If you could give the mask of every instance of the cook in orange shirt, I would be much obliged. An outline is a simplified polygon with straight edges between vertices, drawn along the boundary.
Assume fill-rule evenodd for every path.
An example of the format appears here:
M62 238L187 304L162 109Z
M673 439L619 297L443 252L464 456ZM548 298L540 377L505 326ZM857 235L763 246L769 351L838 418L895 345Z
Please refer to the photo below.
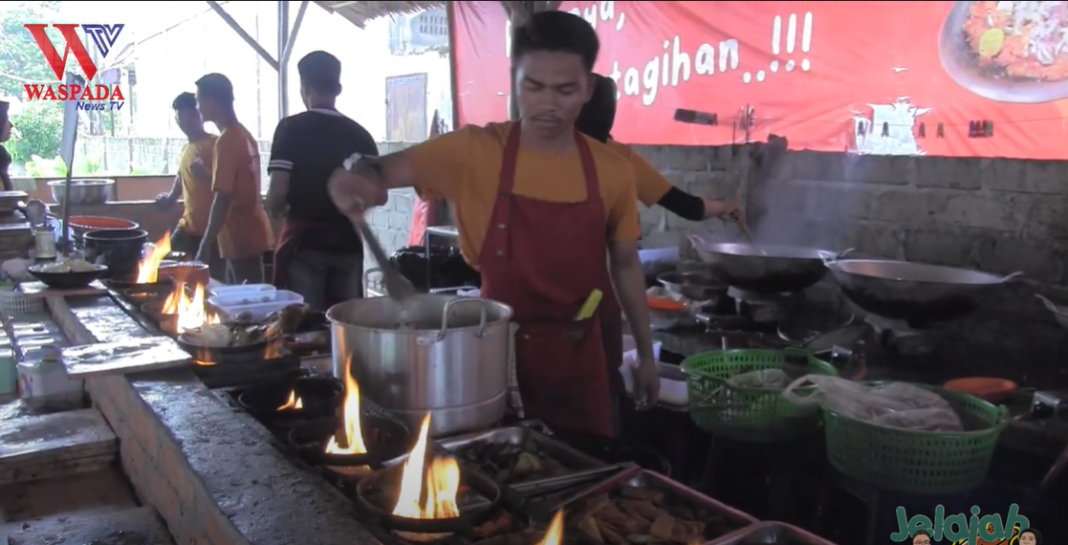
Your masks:
M197 255L198 261L210 255L213 247L218 242L220 254L227 262L229 283L264 283L263 255L273 243L273 234L263 206L260 188L261 169L257 142L245 127L238 122L233 107L234 97L232 84L223 74L207 74L196 82L198 107L204 120L214 122L221 132L215 147L212 188L214 195L207 227Z
M595 73L595 92L583 108L576 123L577 128L585 134L602 142L631 163L635 171L638 200L647 206L660 205L684 219L695 221L716 217L744 222L744 212L732 201L722 201L694 196L675 187L645 160L628 146L612 139L610 135L616 112L617 88L613 79Z
M519 328L515 341L517 379L526 416L542 419L554 429L611 436L613 419L608 369L609 351L603 340L610 337L598 312L590 319L578 319L580 308L595 288L609 296L614 286L633 330L640 358L635 395L641 402L657 400L659 382L652 353L644 279L637 253L638 226L633 166L607 147L575 131L574 123L592 92L592 71L600 45L593 29L582 17L559 11L535 13L527 24L514 30L511 52L522 122L469 127L438 137L400 153L379 158L359 157L349 171L335 173L330 191L340 209L358 222L363 205L385 204L389 188L415 186L423 196L448 199L455 213L463 255L482 272L482 296L510 305Z
M194 94L185 91L175 98L172 104L178 126L188 139L181 156L178 172L170 191L157 197L156 202L164 210L170 210L180 198L184 201L184 212L171 236L171 250L184 253L191 257L198 252L208 221L213 198L211 169L217 137L205 131ZM208 261L212 277L225 282L226 265L214 251Z

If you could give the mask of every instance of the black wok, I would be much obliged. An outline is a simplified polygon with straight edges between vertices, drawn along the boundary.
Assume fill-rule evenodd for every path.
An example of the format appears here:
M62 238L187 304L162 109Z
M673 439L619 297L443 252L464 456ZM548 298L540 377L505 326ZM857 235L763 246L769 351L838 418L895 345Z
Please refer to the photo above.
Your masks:
M892 260L860 259L829 260L827 265L845 296L864 311L885 318L905 321L914 326L956 320L973 312L1001 285L1024 274L1017 272L1004 276L971 270L951 267Z
M764 293L799 292L817 283L826 275L827 267L824 260L843 255L851 250L838 253L809 248L778 245L762 245L731 243L709 243L691 235L690 240L695 250L703 261L708 264L713 275L722 282L730 286L747 292Z

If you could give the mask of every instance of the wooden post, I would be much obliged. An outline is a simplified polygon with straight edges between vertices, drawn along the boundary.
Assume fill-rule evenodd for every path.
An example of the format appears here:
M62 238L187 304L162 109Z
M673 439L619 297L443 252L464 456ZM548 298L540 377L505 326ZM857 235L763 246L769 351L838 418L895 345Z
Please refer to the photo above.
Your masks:
M512 1L502 0L501 3L509 19L512 32L526 23L533 14L538 12L558 9L561 2L540 0L528 1ZM510 120L519 120L518 104L514 97L516 93L514 73L510 79L510 85L509 116Z

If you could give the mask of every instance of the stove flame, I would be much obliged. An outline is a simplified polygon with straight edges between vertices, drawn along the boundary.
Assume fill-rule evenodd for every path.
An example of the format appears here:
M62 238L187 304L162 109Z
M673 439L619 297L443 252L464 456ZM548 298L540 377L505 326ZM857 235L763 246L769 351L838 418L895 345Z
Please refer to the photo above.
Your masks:
M153 283L158 282L158 271L161 264L167 255L171 253L170 232L168 231L155 245L149 254L140 262L136 279L136 283L140 284Z
M542 540L537 543L537 545L562 545L564 538L564 514L562 509L557 511L547 531Z
M296 410L302 410L304 407L302 398L297 396L295 390L291 390L285 404L277 408L277 411Z
M460 516L457 500L461 477L459 466L455 459L447 457L434 457L427 467L426 462L428 436L432 415L428 413L422 423L418 440L404 463L398 500L392 512L393 516L415 519L439 519L456 518Z
M213 324L220 324L222 321L218 314L209 312L207 307L204 286L199 283L195 285L192 298L188 296L185 281L178 281L175 288L169 295L163 305L162 314L177 315L176 324L176 329L173 333L180 334L190 330Z
M368 453L361 427L361 407L359 386L356 380L352 377L351 370L347 370L345 381L345 396L343 404L343 441L339 441L337 436L331 437L325 451L328 454L355 455ZM342 448L343 443L346 447Z

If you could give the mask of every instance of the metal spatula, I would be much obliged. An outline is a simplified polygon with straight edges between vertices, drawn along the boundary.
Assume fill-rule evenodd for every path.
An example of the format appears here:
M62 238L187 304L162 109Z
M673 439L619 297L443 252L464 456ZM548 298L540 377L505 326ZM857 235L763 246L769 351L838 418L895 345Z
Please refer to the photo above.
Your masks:
M372 255L380 267L384 285L389 296L398 301L403 301L416 295L416 291L412 283L406 278L392 265L374 233L364 221L356 221L358 228Z

